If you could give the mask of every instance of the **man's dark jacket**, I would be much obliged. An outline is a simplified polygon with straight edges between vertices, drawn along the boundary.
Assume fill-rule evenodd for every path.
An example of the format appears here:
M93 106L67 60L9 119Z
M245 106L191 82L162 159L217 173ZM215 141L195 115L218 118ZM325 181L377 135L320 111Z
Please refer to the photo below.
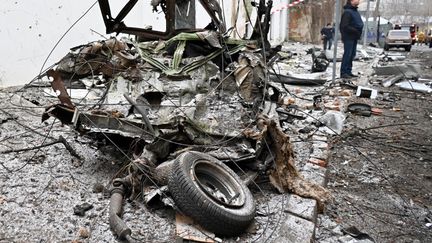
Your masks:
M333 39L333 35L334 31L333 27L329 27L325 26L327 27L322 28L321 33L323 35L325 35L325 39Z
M340 24L340 30L342 35L342 39L345 40L356 40L360 39L362 32L363 26L363 22L360 15L357 10L357 7L355 7L348 3L344 7L344 12L343 12Z

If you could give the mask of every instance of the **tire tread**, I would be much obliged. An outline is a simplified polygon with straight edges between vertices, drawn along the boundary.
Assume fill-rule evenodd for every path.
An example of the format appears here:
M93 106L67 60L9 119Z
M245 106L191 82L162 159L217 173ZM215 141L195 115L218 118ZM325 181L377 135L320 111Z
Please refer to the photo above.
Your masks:
M251 193L245 185L240 181L240 185L243 189L246 195L246 200L245 205L237 210L228 210L220 206L216 205L214 201L207 198L200 189L196 187L189 175L189 170L195 160L201 158L200 153L196 152L186 152L178 157L174 162L171 175L169 176L168 185L170 191L175 202L178 207L185 215L189 216L202 226L207 229L217 234L227 236L231 236L242 232L246 229L253 219L255 215L255 207ZM228 167L217 161L222 168L230 170ZM237 181L241 180L237 176Z

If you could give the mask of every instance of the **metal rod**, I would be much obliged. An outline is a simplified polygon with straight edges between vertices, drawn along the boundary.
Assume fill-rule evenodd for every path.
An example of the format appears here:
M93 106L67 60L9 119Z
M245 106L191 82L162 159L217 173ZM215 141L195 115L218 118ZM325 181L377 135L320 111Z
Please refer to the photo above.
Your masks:
M138 105L137 104L131 97L129 97L127 93L123 93L125 94L123 95L129 103L135 107L142 116L142 118L147 128L151 133L153 135L155 135L155 132L152 125L151 124L149 119L147 115L148 114L147 109L144 108Z
M377 43L379 43L380 35L380 15L378 16L377 31Z
M333 66L332 81L334 84L336 77L336 64L337 54L338 44L337 46L339 35L339 31L340 13L340 9L341 11L340 4L340 0L336 0L335 9L335 15L334 19L335 27L334 46L333 53Z
M363 48L366 48L367 40L367 36L369 32L368 31L368 25L370 13L370 0L367 0L367 6L366 15L365 26L365 30L363 38Z
M286 29L287 27L286 34L286 41L289 41L289 37L290 25L290 12L291 8L289 6L287 9L287 24ZM289 1L288 2L289 4Z

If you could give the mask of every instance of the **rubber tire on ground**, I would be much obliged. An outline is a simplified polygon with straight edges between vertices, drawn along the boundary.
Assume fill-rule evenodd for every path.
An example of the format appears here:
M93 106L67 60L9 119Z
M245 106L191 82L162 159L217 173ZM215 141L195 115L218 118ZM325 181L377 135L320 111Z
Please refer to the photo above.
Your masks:
M384 50L387 51L389 50L389 47L386 43L384 46Z
M168 188L177 206L185 215L190 217L204 228L218 235L227 236L231 236L236 235L245 231L252 221L255 215L255 205L253 197L246 185L242 181L230 168L218 160L206 154L198 152L185 152L176 158L172 167L172 171L168 181ZM244 200L243 206L233 207L226 206L206 194L203 189L194 182L191 173L191 169L197 161L203 161L203 160L211 162L220 169L224 171L224 174L232 177L241 190L243 190ZM217 177L217 173L211 175Z
M405 51L408 52L410 52L411 48L411 46L407 46L406 48L405 46Z

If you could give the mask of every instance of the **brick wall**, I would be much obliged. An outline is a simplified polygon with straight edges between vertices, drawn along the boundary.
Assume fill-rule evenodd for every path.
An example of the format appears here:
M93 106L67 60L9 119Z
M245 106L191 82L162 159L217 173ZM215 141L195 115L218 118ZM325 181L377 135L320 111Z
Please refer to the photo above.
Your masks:
M300 4L290 9L290 20L289 31L290 40L304 42L319 44L321 41L320 31L323 26L330 22L333 22L334 12L335 0L316 0L312 1L307 1L307 3ZM342 0L341 5L346 2Z

